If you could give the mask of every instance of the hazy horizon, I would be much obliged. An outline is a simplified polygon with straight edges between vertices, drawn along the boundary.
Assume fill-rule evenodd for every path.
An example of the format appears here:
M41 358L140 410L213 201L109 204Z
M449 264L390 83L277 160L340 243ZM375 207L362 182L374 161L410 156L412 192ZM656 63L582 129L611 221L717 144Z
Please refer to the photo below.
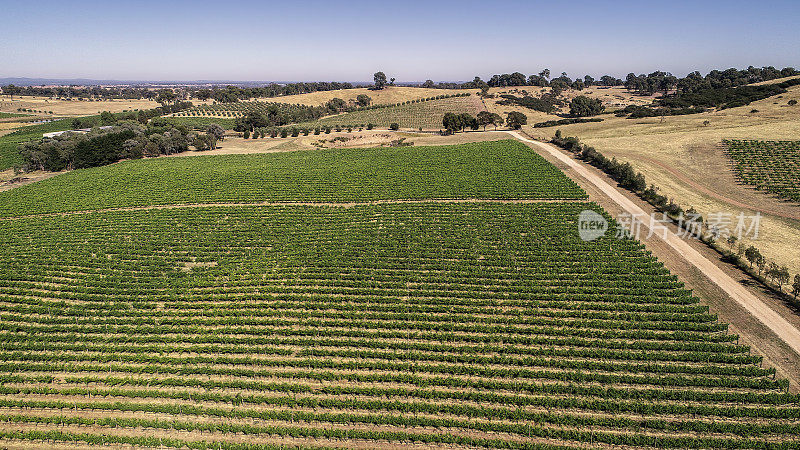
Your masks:
M611 75L622 78L629 72L648 73L661 69L682 77L691 71L773 65L778 68L800 65L800 33L796 32L800 9L794 2L784 0L760 2L758 9L743 1L673 2L667 8L623 0L608 6L594 2L575 1L566 6L553 2L506 1L502 7L471 1L426 3L414 1L384 6L358 0L344 5L313 1L295 5L236 1L222 5L208 1L159 3L148 0L133 6L90 1L17 3L4 8L6 38L0 44L0 78L87 79L125 81L218 81L241 82L296 81L335 81L368 82L377 69L402 82L471 80L475 75L487 79L495 74L519 71L528 75L549 67L555 77L565 70L571 77Z

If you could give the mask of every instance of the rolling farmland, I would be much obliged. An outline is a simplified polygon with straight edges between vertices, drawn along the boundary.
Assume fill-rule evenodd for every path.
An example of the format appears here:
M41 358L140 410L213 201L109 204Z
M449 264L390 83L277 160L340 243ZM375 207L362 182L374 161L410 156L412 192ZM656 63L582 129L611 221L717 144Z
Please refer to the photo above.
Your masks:
M442 129L442 116L449 112L457 114L466 113L474 116L479 112L485 110L483 103L478 96L467 96L425 101L389 107L356 111L322 118L316 121L298 124L302 127L334 126L339 125L345 126L371 123L380 127L388 127L393 123L397 123L402 128Z
M733 162L733 168L738 178L744 183L786 199L800 202L800 141L767 141L745 140L724 140L723 145L726 154Z
M396 448L416 443L435 447L534 448L597 447L794 448L800 431L800 398L747 348L638 242L606 236L589 243L577 237L577 216L585 208L604 214L569 178L518 142L502 141L449 147L295 152L290 154L153 159L73 172L0 195L0 325L3 359L0 375L0 439L201 448L351 447ZM462 199L469 202L371 203L376 200ZM12 216L95 209L77 214L8 218ZM158 210L100 210L105 208L162 205ZM188 203L219 203L189 207L170 207ZM287 202L282 204L244 205L260 201ZM498 204L490 199L520 200Z

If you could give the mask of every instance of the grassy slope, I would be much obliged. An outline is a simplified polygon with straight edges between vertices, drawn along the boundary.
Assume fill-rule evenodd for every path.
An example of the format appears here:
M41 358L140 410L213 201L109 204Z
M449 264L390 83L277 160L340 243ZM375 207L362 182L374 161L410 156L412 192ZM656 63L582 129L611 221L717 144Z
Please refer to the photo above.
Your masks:
M485 108L479 97L474 96L443 99L377 109L351 112L323 118L317 121L300 124L300 126L351 125L372 123L380 127L387 127L392 123L398 123L401 128L407 128L442 129L442 116L448 112L459 114L468 113L474 116Z
M433 89L410 87L388 87L379 91L370 90L366 88L359 88L343 90L325 91L287 96L268 98L263 100L285 103L302 104L314 106L322 105L334 98L340 98L347 101L351 100L355 100L358 95L368 95L372 100L372 104L392 104L417 99L433 97L441 95L449 95L468 92L475 94L479 90L461 90Z
M77 170L40 182L0 193L0 216L102 208L183 203L289 201L363 201L389 199L454 198L582 198L586 196L570 179L524 145L515 141L506 140L457 146L359 149L336 149L286 153L160 158L123 162L100 168ZM445 173L439 168L446 164L451 168Z

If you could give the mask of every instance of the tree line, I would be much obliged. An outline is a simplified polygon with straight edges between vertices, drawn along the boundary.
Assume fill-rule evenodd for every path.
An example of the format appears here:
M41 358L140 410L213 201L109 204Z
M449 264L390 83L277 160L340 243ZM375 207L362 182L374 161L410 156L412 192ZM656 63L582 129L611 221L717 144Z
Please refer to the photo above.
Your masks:
M88 133L67 132L57 136L20 144L19 152L24 162L18 169L25 172L37 170L56 171L100 166L110 164L123 159L134 159L172 154L187 151L191 145L198 150L215 149L218 141L223 139L224 131L222 127L213 124L206 127L205 132L191 132L184 126L176 126L163 119L158 118L144 124L128 119L114 121L112 125L92 128Z

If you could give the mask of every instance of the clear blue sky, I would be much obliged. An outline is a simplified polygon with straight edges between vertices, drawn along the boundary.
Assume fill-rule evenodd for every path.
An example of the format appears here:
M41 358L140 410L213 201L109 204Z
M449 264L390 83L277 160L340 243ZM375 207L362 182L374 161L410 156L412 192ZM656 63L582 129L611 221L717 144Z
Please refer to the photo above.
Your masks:
M7 1L0 17L0 77L94 78L136 80L369 80L378 69L401 81L432 80L466 80L478 75L485 79L495 73L519 71L530 75L546 67L556 74L566 71L570 76L639 73L663 69L681 77L690 71L753 65L800 66L800 0L616 1L432 1L210 1L172 1L102 2L74 1Z

